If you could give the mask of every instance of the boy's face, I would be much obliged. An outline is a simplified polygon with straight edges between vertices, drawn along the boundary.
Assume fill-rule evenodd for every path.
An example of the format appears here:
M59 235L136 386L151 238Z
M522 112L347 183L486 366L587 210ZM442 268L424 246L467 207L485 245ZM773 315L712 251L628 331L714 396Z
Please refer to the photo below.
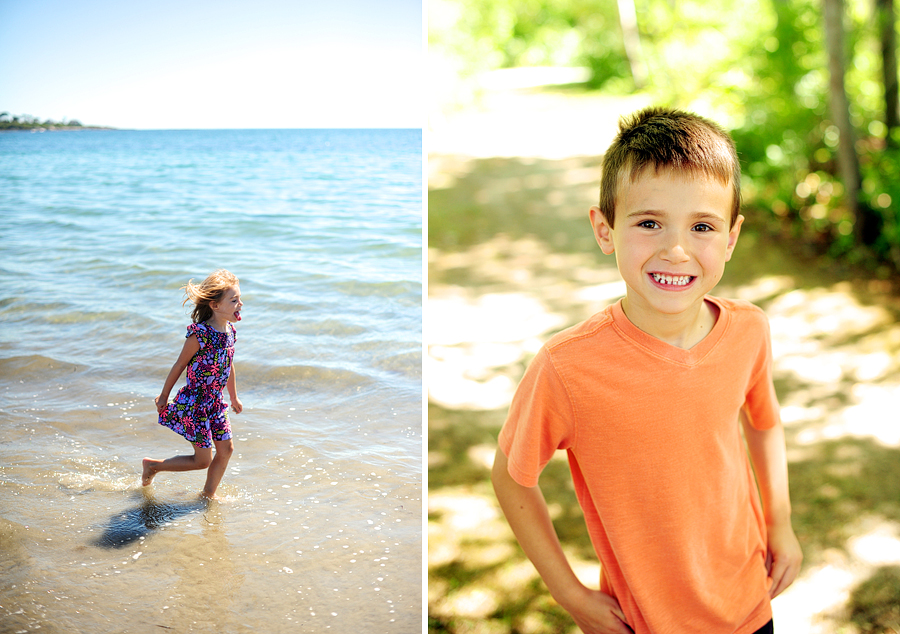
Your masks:
M701 175L683 174L669 169L656 172L650 168L633 182L626 178L620 179L615 217L615 228L610 227L597 206L591 209L591 221L597 241L605 254L615 253L619 270L627 286L627 310L644 318L658 318L662 316L695 316L703 303L704 297L719 281L736 244L743 216L738 216L733 227L729 227L732 204L732 186Z

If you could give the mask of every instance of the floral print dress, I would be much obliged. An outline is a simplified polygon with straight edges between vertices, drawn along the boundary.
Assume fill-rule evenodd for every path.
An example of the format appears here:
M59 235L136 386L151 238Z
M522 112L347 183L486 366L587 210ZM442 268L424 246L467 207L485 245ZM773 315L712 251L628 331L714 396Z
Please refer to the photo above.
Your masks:
M229 440L232 436L227 416L227 407L222 394L230 374L236 338L236 329L229 322L227 332L221 333L205 323L194 323L187 328L186 338L195 335L200 345L200 349L191 360L186 370L187 382L160 414L159 423L180 434L197 447L212 448L212 440Z

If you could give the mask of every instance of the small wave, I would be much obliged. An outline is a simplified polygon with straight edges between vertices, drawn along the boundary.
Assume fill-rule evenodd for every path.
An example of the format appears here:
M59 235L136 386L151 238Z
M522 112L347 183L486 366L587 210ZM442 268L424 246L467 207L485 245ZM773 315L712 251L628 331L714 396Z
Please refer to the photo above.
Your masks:
M55 324L74 324L81 323L114 322L123 321L129 318L130 314L126 311L90 311L70 310L54 315L47 315L46 319L48 323Z
M366 329L359 325L353 324L341 319L322 319L299 322L292 326L294 333L298 335L328 336L339 337L354 337L365 333Z
M2 517L0 517L0 552L3 552L7 557L11 555L24 555L26 544L31 541L27 533L27 527Z
M0 305L2 312L10 318L15 318L20 315L41 316L41 320L47 314L51 314L55 312L63 312L71 309L72 305L67 303L50 301L44 302L27 300L20 297L5 297Z
M0 359L0 377L9 378L15 377L22 379L36 376L42 380L46 380L60 375L71 374L78 371L80 366L41 355L29 355L27 356L18 356Z
M420 351L395 354L375 360L375 366L385 371L399 373L414 379L421 379L422 373L422 355Z
M371 379L351 370L340 368L332 368L321 366L306 365L270 366L265 367L251 364L241 364L239 368L240 380L243 385L250 384L255 384L268 390L285 389L295 390L301 388L343 391L349 388L354 388L371 385Z
M72 324L122 321L133 317L133 313L121 310L87 310L79 309L76 303L52 301L42 302L13 296L0 299L0 314L4 315L6 320L20 320L25 323L34 324Z
M347 294L362 297L382 297L387 298L413 296L421 300L422 288L421 283L412 281L389 281L376 283L351 280L352 281L336 282L334 287Z

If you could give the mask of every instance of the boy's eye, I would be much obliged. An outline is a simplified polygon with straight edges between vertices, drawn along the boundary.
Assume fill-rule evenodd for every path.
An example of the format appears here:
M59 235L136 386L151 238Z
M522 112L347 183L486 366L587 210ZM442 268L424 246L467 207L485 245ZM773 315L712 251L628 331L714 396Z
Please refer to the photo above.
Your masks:
M659 226L657 222L653 220L645 220L638 223L637 226L644 228L651 229L657 228Z
M698 232L705 232L714 231L714 229L711 225L704 223L700 223L702 224L695 225L693 229Z

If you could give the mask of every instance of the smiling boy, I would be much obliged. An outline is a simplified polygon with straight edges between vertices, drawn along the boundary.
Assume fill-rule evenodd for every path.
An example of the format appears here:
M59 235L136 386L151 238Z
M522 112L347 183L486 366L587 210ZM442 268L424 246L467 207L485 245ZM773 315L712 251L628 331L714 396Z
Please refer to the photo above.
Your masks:
M627 291L624 299L587 320L549 339L522 378L501 433L492 476L497 497L514 533L554 597L586 633L750 634L773 631L771 602L798 574L802 553L791 526L784 435L773 385L770 338L765 314L749 303L708 296L720 279L740 234L740 169L732 139L714 123L681 111L651 108L620 122L620 132L604 158L600 205L589 210L594 234L604 254L614 254ZM557 449L566 449L578 499L602 570L599 592L582 585L565 557L538 483L540 472Z

